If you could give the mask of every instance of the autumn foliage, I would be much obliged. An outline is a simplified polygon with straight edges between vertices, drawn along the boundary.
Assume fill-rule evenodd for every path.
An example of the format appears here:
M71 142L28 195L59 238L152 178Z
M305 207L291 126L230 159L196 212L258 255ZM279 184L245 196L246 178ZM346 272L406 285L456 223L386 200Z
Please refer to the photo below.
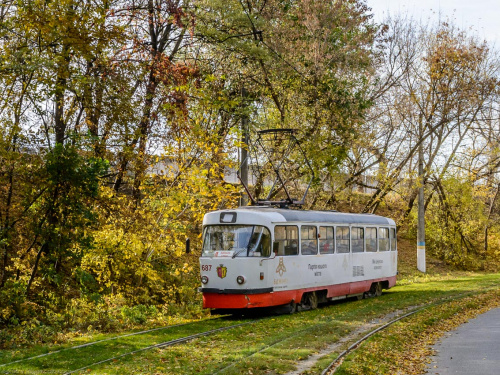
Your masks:
M437 256L458 266L480 268L500 253L498 218L498 116L496 55L484 44L446 24L425 30L407 20L389 20L386 26L373 23L369 7L362 0L312 1L166 0L54 1L1 2L0 13L0 326L16 327L23 324L47 327L111 328L128 321L143 322L146 316L157 314L200 313L200 297L197 292L202 216L209 210L236 206L243 190L227 180L228 172L237 169L239 147L253 148L255 130L293 127L317 175L308 197L307 208L375 212L379 210L403 223L412 236L415 193L415 152L421 142L425 144L429 223L429 246ZM249 120L251 135L249 145L241 145L241 119ZM265 176L258 176L252 191L265 191ZM192 254L184 254L185 238L191 238ZM299 182L308 177L298 168L294 177ZM420 122L424 134L416 132Z

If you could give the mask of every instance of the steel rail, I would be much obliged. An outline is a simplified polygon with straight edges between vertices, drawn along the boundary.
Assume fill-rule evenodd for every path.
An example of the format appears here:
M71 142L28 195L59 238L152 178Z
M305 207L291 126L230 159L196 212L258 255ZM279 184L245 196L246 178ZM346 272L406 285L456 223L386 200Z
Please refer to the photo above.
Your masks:
M337 363L345 356L355 349L363 342L373 335L382 330L402 319L414 314L427 308L428 307L425 307L412 311L397 318L381 326L370 332L354 343L336 357L320 375L325 375L329 373L335 365Z
M161 348L175 345L190 341L194 339L206 336L216 333L225 331L234 328L254 323L258 320L255 320L234 325L211 330L184 337L153 345L133 351L122 354L114 357L99 361L83 367L64 373L64 375L72 374L89 368L95 366L108 362L112 361L131 355L148 350L157 348Z
M60 349L46 353L38 355L20 359L6 363L0 365L0 367L3 367L22 362L36 359L49 356L55 354L65 351L79 349L97 344L99 343L116 340L122 338L138 335L145 334L151 332L173 328L188 325L194 322L190 322L188 323L181 323L173 325L155 328L126 334L87 343L75 346ZM198 322L205 321L216 320L221 319L221 317L217 317L198 321Z
M341 359L351 352L358 348L360 344L375 334L385 329L391 325L407 317L432 307L438 306L442 304L463 298L475 294L470 292L467 292L453 297L445 298L441 300L436 302L430 303L422 307L418 308L403 315L390 321L375 329L371 331L351 345L337 356L323 371L321 375L333 374L339 366L335 366ZM493 288L487 288L488 291Z
M215 329L176 339L153 345L122 354L108 359L93 363L84 367L64 373L70 374L104 363L140 352L152 349L171 346L192 340L201 337L249 324L253 324L260 319L250 321L230 326ZM396 322L409 316L431 307L454 300L473 295L474 293L469 292L432 303L403 315L385 324L370 332L357 341L344 351L338 355L321 374L324 375L328 373L338 361L355 349L364 341L376 333L386 328ZM0 365L0 367L9 366L21 362L41 358L64 351L78 349L94 345L100 343L115 340L126 337L187 325L193 323L183 323L170 326L162 327L126 334L62 349L39 355L21 359L6 363ZM250 356L254 355L290 338L291 337L287 336L250 354ZM217 317L209 320L216 320L222 317ZM218 371L225 370L225 368ZM486 289L491 290L492 288Z
M292 333L292 334L285 337L281 339L276 340L269 344L265 345L261 348L241 358L227 366L218 370L218 371L213 373L214 375L219 374L235 366L242 361L247 359L257 354L259 354L270 348L271 348L279 344L296 336L296 335L309 330L313 327L316 327L332 323L329 321L322 321L322 322L308 326L301 330ZM303 311L306 313L308 311Z

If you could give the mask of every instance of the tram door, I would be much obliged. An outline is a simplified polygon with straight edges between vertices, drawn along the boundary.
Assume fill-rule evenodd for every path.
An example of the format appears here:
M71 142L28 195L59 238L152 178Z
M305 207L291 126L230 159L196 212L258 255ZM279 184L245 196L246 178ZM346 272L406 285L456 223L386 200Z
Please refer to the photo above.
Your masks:
M350 294L364 293L365 286L356 282L361 281L367 276L366 274L365 264L367 259L364 253L365 251L365 241L368 234L367 230L368 228L353 226L351 228L351 264L352 268L351 279Z
M392 260L391 264L392 270L391 268L392 273L390 274L395 275L397 274L397 243L396 228L390 228L390 244L391 256Z
M273 277L273 287L275 291L278 291L297 288L300 284L300 269L298 268L299 264L297 259L299 254L299 227L296 225L275 225L274 232L273 252L275 255L274 261L270 267L269 272Z
M340 225L335 227L335 250L336 265L335 274L335 284L344 284L348 289L348 284L351 280L352 256L350 249L350 227ZM349 289L339 291L340 294L349 294Z

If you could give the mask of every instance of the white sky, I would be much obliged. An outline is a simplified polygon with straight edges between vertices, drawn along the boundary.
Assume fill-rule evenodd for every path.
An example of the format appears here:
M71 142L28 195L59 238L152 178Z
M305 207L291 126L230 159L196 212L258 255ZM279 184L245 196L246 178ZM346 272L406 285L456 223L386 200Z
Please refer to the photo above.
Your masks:
M407 13L417 19L428 20L426 19L438 20L440 15L443 20L450 18L455 21L456 25L463 29L467 29L471 28L478 36L487 40L491 45L495 44L498 48L500 44L500 0L366 0L367 4L372 10L375 21L382 21L388 13L395 15L400 12Z

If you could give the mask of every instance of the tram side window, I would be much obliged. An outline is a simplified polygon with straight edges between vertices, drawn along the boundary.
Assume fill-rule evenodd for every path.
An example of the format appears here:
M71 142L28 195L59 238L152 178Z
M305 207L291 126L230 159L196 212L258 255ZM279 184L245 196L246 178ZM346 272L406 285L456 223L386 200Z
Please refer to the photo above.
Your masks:
M336 245L337 253L348 253L350 252L349 243L349 227L337 227L336 230Z
M390 231L390 235L391 249L392 251L396 251L397 249L397 245L396 230L395 228L391 228Z
M333 254L334 252L334 228L332 227L327 227L321 226L319 230L320 236L319 243L320 249L320 253L323 254Z
M353 227L352 229L351 236L351 240L352 252L364 252L364 229L362 228Z
M379 241L378 239L379 247L379 251L389 251L390 249L389 236L389 229L387 228L379 228Z
M247 245L248 256L257 256L270 257L270 234L269 230L265 227L261 226L256 226L253 231L253 233L250 239L248 246Z
M301 226L301 255L316 255L318 250L317 230L316 226Z
M273 246L273 250L276 254L278 256L298 255L298 226L275 226L275 240Z
M377 250L377 228L366 228L366 251L371 252L376 252Z

